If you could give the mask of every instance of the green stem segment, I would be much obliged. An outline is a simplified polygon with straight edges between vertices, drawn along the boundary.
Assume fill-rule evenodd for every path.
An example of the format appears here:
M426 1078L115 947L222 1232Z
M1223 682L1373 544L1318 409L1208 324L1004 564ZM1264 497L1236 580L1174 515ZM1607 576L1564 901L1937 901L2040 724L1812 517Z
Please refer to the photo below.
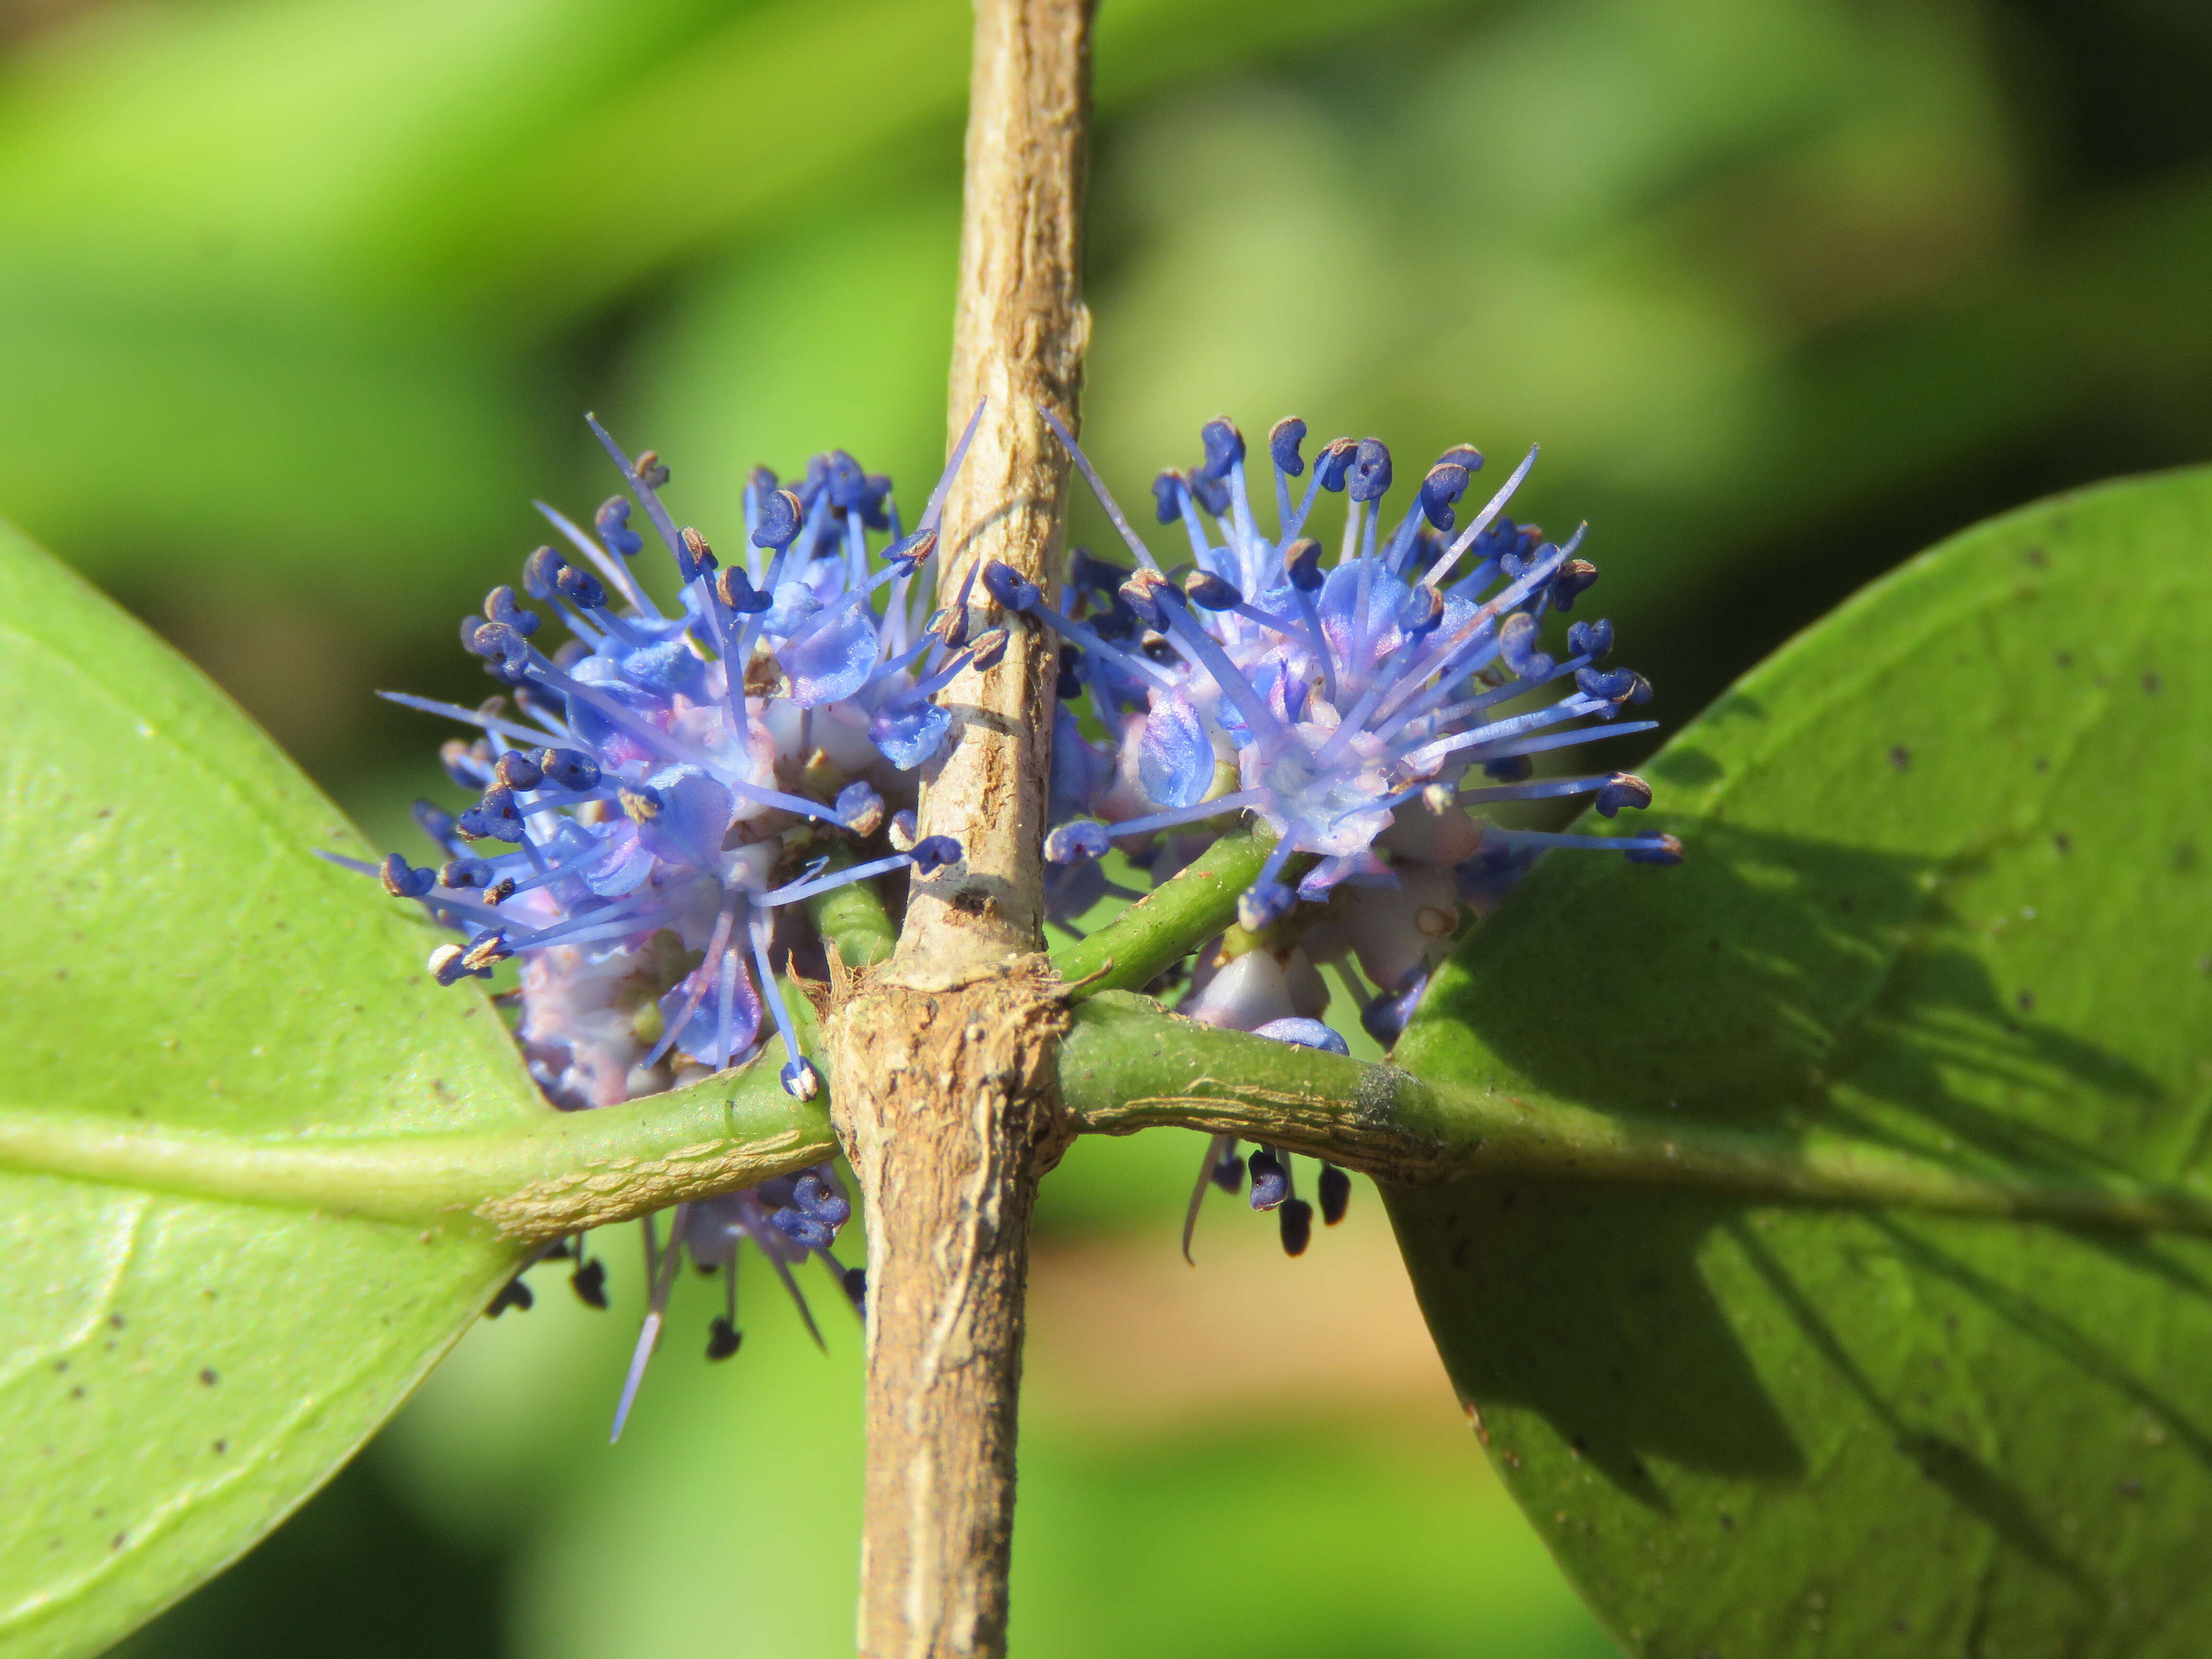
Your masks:
M1139 990L1189 951L1235 922L1238 896L1256 879L1276 839L1264 825L1255 824L1225 835L1184 869L1095 933L1054 954L1054 969L1082 997L1109 990Z
M1060 1057L1064 1101L1084 1131L1116 1133L1172 1124L1277 1146L1402 1182L1429 1182L1479 1172L1675 1187L1767 1202L1911 1209L1992 1218L2027 1217L2116 1228L2212 1233L2212 1198L2188 1188L2075 1171L1960 1166L1818 1128L1756 1131L1605 1113L1536 1097L1466 1088L1166 1017L1146 1000L1122 994L1097 996L1080 1006Z
M2212 1234L2212 1198L2190 1188L2069 1171L1964 1167L1820 1129L1753 1131L1604 1113L1544 1098L1457 1086L1165 1016L1149 999L1109 992L1079 1003L1058 1058L1063 1102L1079 1131L1120 1134L1154 1127L1183 1127L1274 1146L1402 1183L1427 1183L1477 1172L1676 1188L1735 1195L1750 1201L1911 1209L1992 1218L2033 1218L2119 1229ZM837 1154L823 1101L793 1102L776 1079L783 1058L779 1042L746 1067L623 1106L531 1119L506 1132L276 1141L153 1128L106 1116L0 1106L0 1168L414 1224L486 1225L517 1243L541 1242L802 1170Z

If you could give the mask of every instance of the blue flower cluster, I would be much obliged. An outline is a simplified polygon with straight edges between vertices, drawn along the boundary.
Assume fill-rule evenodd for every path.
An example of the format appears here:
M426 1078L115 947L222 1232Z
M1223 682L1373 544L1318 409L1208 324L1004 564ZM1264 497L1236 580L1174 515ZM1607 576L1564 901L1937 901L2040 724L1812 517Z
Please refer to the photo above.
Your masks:
M997 604L1049 626L1063 638L1048 860L1054 918L1065 927L1107 890L1097 860L1118 844L1162 876L1194 857L1213 832L1249 813L1276 837L1263 868L1238 902L1239 935L1202 951L1184 1012L1205 1021L1343 1053L1346 1042L1319 1019L1330 998L1318 968L1335 963L1364 990L1362 1023L1381 1042L1395 1041L1425 986L1433 957L1459 927L1462 904L1483 911L1547 848L1599 848L1653 864L1680 861L1680 845L1667 834L1603 836L1509 829L1468 811L1504 802L1586 796L1603 817L1650 804L1649 786L1626 772L1536 777L1535 757L1653 727L1626 714L1652 696L1642 676L1609 663L1614 633L1608 621L1572 620L1559 650L1543 642L1552 613L1570 614L1598 574L1579 554L1583 531L1558 544L1504 514L1535 452L1462 525L1462 503L1484 457L1463 445L1439 456L1390 523L1393 458L1378 440L1334 439L1307 463L1305 422L1290 417L1268 434L1274 534L1259 526L1242 434L1225 418L1205 425L1200 462L1153 480L1154 517L1188 545L1164 562L1138 533L1071 436L1053 424L1134 559L1125 566L1077 550L1058 605L1005 564L987 568L982 580ZM1286 1246L1303 1249L1311 1212L1293 1193L1287 1159L1263 1146L1249 1160L1252 1204L1280 1212ZM1309 529L1324 493L1346 502L1334 561ZM1218 1140L1200 1184L1242 1185L1244 1164ZM1324 1219L1341 1214L1341 1171L1323 1171ZM1104 744L1088 741L1071 707L1085 701ZM1344 888L1365 888L1358 904L1331 902Z
M908 867L927 875L962 856L948 837L915 838L915 770L936 753L951 726L933 695L965 667L989 668L1005 651L1004 629L969 636L965 604L933 612L939 515L976 425L970 425L911 532L904 528L889 483L840 451L815 458L790 489L761 468L747 482L743 556L721 561L696 529L678 527L659 495L669 471L650 451L630 459L595 421L590 422L629 488L598 508L590 532L540 503L557 538L523 561L520 587L496 586L460 629L462 644L506 690L476 709L393 693L392 701L463 722L478 735L445 745L446 770L478 799L458 816L419 801L416 816L440 855L427 865L343 860L460 936L432 952L428 968L446 985L516 963L519 1036L532 1075L556 1107L590 1109L651 1093L747 1060L775 1030L785 1039L784 1088L804 1099L819 1091L775 974L796 958L820 973L823 948L802 900ZM797 1178L678 1209L665 1247L648 1240L653 1295L622 1412L655 1340L678 1252L732 1274L736 1243L750 1237L784 1274L810 1254L822 1256L857 1304L860 1284L830 1253L849 1208L827 1165ZM678 599L665 610L638 578L639 514L675 564ZM603 1306L605 1268L578 1245L576 1289ZM709 1340L714 1358L735 1350L734 1307ZM571 637L550 649L540 629L555 617Z

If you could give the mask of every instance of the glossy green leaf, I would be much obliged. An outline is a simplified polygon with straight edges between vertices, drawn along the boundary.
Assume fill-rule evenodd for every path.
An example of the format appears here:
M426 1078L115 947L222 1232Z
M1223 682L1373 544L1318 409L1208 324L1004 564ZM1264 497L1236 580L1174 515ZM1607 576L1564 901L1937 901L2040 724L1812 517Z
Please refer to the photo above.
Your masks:
M197 672L76 577L0 530L0 722L7 732L0 836L13 943L0 967L0 1108L76 1123L112 1121L279 1144L447 1128L499 1130L543 1111L495 1014L474 991L441 992L421 969L428 933L313 850L363 851L356 836L278 750ZM0 1656L92 1653L237 1555L322 1481L393 1409L514 1267L519 1250L471 1223L405 1224L99 1183L16 1167L0 1173Z
M2035 507L1968 532L1875 586L1771 659L1673 742L1650 770L1689 860L1671 871L1582 856L1550 860L1477 932L1439 980L1398 1057L1416 1072L1616 1112L1788 1138L1815 1127L1851 1133L1974 1170L2191 1180L2203 1165L2212 1111L2212 472L2124 483ZM1649 1656L2197 1655L2212 1644L2202 1518L2212 1510L2212 1242L2201 1237L1754 1202L1629 1185L1489 1176L1393 1195L1394 1215L1431 1327L1491 1455L1573 1577L1628 1650Z

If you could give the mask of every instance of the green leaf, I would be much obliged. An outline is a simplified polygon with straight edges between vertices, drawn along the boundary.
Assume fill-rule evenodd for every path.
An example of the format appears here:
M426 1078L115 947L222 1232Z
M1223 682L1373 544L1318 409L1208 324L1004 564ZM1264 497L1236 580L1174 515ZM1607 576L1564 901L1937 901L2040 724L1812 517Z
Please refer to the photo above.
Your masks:
M16 1120L44 1114L76 1136L88 1124L339 1149L360 1137L523 1128L544 1113L494 1011L472 990L441 992L421 969L429 933L360 878L313 856L317 848L362 854L357 838L281 753L196 672L80 581L8 532L0 531L0 720L7 733L0 846L14 943L0 966L0 1107ZM0 1232L7 1262L0 1330L0 1656L59 1656L94 1652L241 1553L333 1471L391 1412L513 1270L523 1249L474 1221L386 1221L28 1170L12 1153L0 1170Z
M1650 769L1688 861L1671 871L1574 854L1547 860L1444 969L1397 1057L1418 1073L1480 1089L1769 1139L1844 1133L1982 1174L2190 1182L2203 1164L2212 1110L2212 894L2203 807L2212 789L2212 472L2125 483L2040 505L1967 532L1869 590L1756 671L1669 745ZM2212 1641L2202 1518L2212 1510L2212 1243L2197 1237L1758 1200L1595 1181L1486 1175L1390 1198L1431 1328L1491 1455L1583 1591L1631 1651L1656 1656L2068 1653L2193 1656Z

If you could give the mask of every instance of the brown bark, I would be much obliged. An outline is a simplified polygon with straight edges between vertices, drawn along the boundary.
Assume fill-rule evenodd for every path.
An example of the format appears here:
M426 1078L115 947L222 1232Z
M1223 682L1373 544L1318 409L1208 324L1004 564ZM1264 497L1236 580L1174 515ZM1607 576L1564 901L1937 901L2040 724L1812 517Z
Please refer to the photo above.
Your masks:
M921 831L957 840L963 861L915 887L893 962L840 987L829 1030L837 1127L860 1182L869 1225L867 1466L859 1645L866 1659L1003 1655L1029 1220L1037 1180L1066 1141L1052 1065L1065 1007L1042 957L1042 849L1057 663L1057 641L1017 618L998 667L959 677L940 698L954 716L951 738L922 790ZM946 507L940 594L949 599L979 560L1002 559L1050 592L1056 587L1067 463L1036 409L1045 404L1072 428L1089 319L1080 300L1079 228L1087 119L1090 0L977 0L960 289L949 410L956 434L986 398L988 410Z

